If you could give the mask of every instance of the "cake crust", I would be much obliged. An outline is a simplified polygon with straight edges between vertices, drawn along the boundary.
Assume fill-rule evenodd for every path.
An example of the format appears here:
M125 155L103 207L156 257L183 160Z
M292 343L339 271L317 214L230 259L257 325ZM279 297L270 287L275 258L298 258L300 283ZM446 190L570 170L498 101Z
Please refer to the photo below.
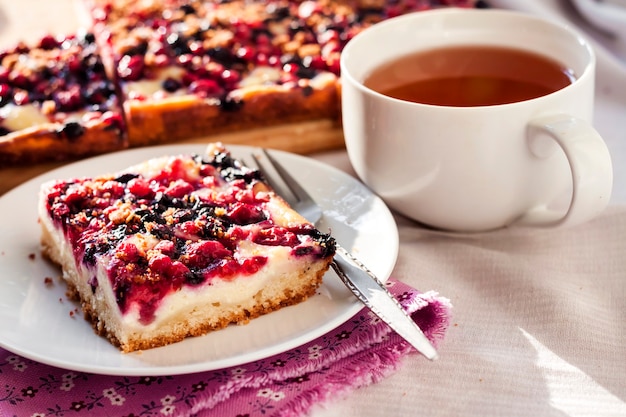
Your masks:
M305 93L300 89L269 89L242 94L242 101L246 104L240 109L233 112L221 112L214 103L190 95L158 101L125 101L124 108L128 125L129 146L133 147L210 137L214 135L277 125L320 120L337 120L338 127L338 102L336 85L330 85L325 88ZM339 140L334 143L311 143L314 149L322 150L326 147L340 147L344 142ZM288 143L280 147L284 149L290 147Z
M64 133L65 125L61 123L52 123L35 126L5 135L0 137L0 166L4 164L11 165L72 160L111 152L126 148L126 142L119 126L110 123L97 121L84 126L79 138L75 138Z

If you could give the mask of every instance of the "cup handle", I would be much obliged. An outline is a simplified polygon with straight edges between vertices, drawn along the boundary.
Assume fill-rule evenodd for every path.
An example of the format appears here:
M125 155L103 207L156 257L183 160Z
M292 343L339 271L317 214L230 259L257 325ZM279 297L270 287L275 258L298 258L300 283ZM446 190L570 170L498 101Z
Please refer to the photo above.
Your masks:
M554 227L571 226L585 222L598 214L608 205L612 189L613 177L611 157L606 144L596 130L587 122L578 118L563 114L556 114L535 118L529 123L527 139L530 151L538 158L545 158L551 155L555 149L554 142L564 151L569 164L572 177L572 197L566 213L558 212L542 206L532 208L514 223L530 226L539 226Z

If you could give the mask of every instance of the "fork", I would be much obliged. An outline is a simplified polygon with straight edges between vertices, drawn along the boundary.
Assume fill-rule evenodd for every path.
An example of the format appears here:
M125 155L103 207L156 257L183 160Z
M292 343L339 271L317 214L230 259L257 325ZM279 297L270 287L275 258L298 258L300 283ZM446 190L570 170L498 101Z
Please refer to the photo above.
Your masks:
M380 280L361 262L337 242L335 256L330 265L342 281L359 300L419 352L427 358L434 361L438 356L437 352L422 331ZM261 156L253 151L252 156L260 173L278 195L285 199L290 206L310 222L315 224L323 217L323 210L296 179L265 149L260 148Z

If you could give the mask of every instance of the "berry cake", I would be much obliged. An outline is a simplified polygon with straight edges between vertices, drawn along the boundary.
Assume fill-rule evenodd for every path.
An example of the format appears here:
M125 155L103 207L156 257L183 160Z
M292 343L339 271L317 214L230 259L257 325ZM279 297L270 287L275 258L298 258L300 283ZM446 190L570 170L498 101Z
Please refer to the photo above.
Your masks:
M252 318L304 300L315 293L334 255L335 245L333 238L317 230L268 188L258 172L241 165L220 143L209 145L206 155L179 155L153 159L113 175L50 182L42 185L39 210L44 254L62 267L69 294L80 300L86 318L91 321L95 330L126 352L161 346L227 326L231 323L246 323Z
M124 125L113 82L107 76L92 33L56 38L52 36L43 37L38 44L30 47L22 43L0 52L0 164L37 162L57 159L62 160L97 154L119 149L125 146Z
M355 18L353 10L322 2L254 1L237 0L224 2L169 0L145 2L130 0L96 0L92 12L94 30L104 48L111 52L106 61L111 63L120 85L125 113L127 118L129 143L132 147L272 124L327 118L337 119L339 108L337 85L340 48L351 34L347 19ZM343 23L333 23L331 18L337 11Z
M315 134L308 137L311 127L293 126L292 134L266 138L255 135L219 138L242 144L269 146L300 153L306 153L344 146L339 127L340 98L339 57L344 45L357 33L379 21L405 13L445 6L473 7L475 0L106 0L81 0L82 19L91 34L87 39L72 35L60 40L47 36L32 50L20 44L11 50L0 52L0 166L52 159L63 160L134 146L203 139L221 133L234 133L262 126L288 126L302 122L312 123ZM123 125L117 104L122 106Z

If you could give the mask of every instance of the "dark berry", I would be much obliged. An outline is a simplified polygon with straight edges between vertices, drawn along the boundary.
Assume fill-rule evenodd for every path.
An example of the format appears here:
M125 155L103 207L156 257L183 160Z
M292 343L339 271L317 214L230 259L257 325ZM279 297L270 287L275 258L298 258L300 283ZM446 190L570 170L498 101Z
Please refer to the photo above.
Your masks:
M311 86L307 85L302 88L302 92L303 96L307 97L312 95L314 93L314 89Z
M142 40L125 51L125 54L131 56L143 56L145 55L147 51L149 46L147 41L143 40Z
M85 95L86 101L90 104L98 104L105 103L114 93L114 88L109 82L105 81L100 81L90 84L85 91Z
M168 77L163 81L162 85L164 89L165 90L171 93L176 91L182 87L182 86L181 82L170 77Z
M227 67L231 67L234 63L239 61L239 58L232 54L232 52L228 49L220 47L216 47L207 51L207 54L216 61L221 64Z
M180 55L186 54L191 52L187 43L185 39L176 33L172 33L166 39L167 43L172 49L175 55L179 56Z
M123 281L121 281L116 283L114 287L115 297L116 295L116 301L122 311L126 311L126 303L130 290L130 284Z
M76 122L68 122L58 132L66 138L70 140L75 140L81 136L85 133L85 129L80 123Z
M127 183L131 180L138 177L138 175L133 173L128 173L120 175L116 179L115 177L115 181L122 183Z
M183 4L182 6L181 4L180 10L184 12L186 15L193 14L195 13L195 10L193 6L189 4Z
M235 98L228 96L226 96L223 100L222 98L220 105L222 109L223 110L227 112L234 112L239 110L243 107L244 103L240 98Z
M281 6L270 2L266 8L266 12L271 16L271 20L281 20L285 18L290 17L291 12L288 6Z
M299 66L296 70L295 74L300 78L310 79L315 77L317 73L316 69L311 68L301 67Z
M95 42L95 36L93 33L89 32L85 32L82 37L82 40L87 43L90 44L96 43Z
M185 281L187 284L194 285L198 285L204 282L205 278L203 273L199 271L190 270L189 273L187 273L185 277Z
M309 246L299 246L294 249L294 254L297 256L304 256L309 254L313 252L313 247Z
M24 89L28 89L31 87L32 83L30 79L26 76L23 74L17 74L11 80L14 86L20 88Z

